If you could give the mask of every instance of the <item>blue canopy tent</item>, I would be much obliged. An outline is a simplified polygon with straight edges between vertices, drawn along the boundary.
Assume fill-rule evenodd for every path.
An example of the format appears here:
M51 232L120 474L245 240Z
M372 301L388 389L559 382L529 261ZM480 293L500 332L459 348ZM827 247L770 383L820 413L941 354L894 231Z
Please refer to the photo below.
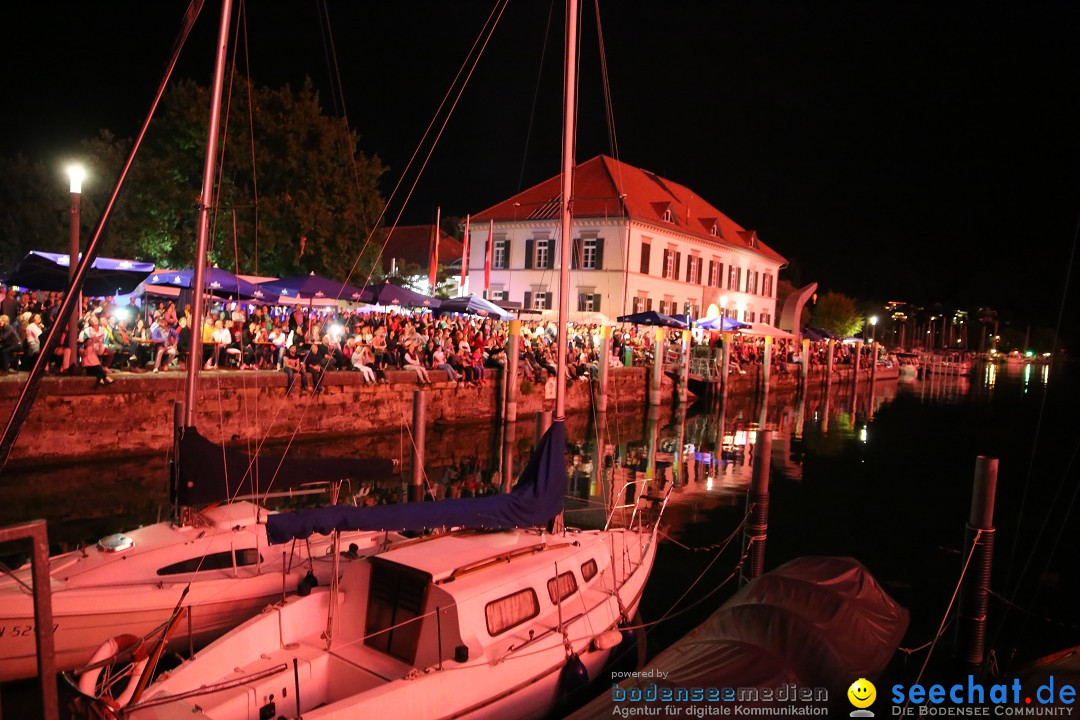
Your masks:
M387 306L397 306L426 308L434 310L440 307L440 300L422 294L388 282L366 288L362 294L362 301L373 304Z
M820 342L822 341L840 339L839 337L832 333L822 329L808 327L803 329L801 334L805 338L815 342Z
M617 317L617 321L641 325L661 326L670 328L685 329L689 328L689 323L680 316L675 316L663 314L653 311L645 311Z
M726 332L734 332L743 328L750 327L746 324L723 316L716 316L718 317L700 319L695 322L696 327L706 330L714 330Z
M233 298L251 300L268 304L277 302L279 296L268 288L242 279L220 268L207 268L205 277L206 291L219 298ZM186 269L177 271L164 271L156 272L146 279L147 291L152 293L151 285L185 289L192 289L194 281L194 269Z
M471 294L466 296L442 300L438 310L439 314L453 313L477 315L483 317L491 317L501 320L510 320L513 315L491 302L481 297Z
M325 300L342 300L352 302L362 302L364 290L343 282L312 274L307 275L293 276L258 283L262 287L267 288L271 293L279 296L282 300L291 299L298 302Z
M98 257L94 261L86 277L83 294L93 296L111 296L131 293L154 269L154 264L150 263L121 259ZM70 261L70 255L37 251L30 251L4 279L5 283L36 290L55 291L65 291L69 286L68 276Z
M561 511L566 485L566 440L564 423L556 420L544 435L511 493L477 498L452 499L430 502L361 507L338 505L269 515L267 519L267 535L271 545L309 537L312 533L329 534L335 530L360 530L415 531L445 527L460 527L474 529L505 529L545 525Z

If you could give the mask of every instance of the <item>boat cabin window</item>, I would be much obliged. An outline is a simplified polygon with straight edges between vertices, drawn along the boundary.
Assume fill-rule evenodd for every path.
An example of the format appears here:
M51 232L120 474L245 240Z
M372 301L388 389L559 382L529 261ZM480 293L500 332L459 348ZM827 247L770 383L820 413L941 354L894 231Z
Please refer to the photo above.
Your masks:
M373 562L372 567L364 643L412 665L415 659L422 623L418 618L422 615L430 576L418 570L384 562Z
M568 571L548 580L547 585L550 599L553 604L557 604L574 593L577 589L576 579L572 572Z
M595 559L591 559L581 565L581 569L582 577L585 582L589 582L598 572L596 560Z
M193 573L200 571L230 569L234 568L233 552L230 550L193 558L172 564L156 570L158 575L171 575ZM235 567L255 565L261 560L257 550L253 548L246 548L235 551Z
M530 587L489 603L484 607L489 635L495 636L527 621L539 615L539 604L535 591Z

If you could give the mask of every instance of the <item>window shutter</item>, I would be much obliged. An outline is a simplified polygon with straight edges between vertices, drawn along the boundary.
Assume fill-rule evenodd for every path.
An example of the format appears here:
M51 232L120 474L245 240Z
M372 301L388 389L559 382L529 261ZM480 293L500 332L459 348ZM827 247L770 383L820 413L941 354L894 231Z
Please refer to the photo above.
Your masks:
M650 256L651 246L647 243L642 243L641 248L640 272L645 275L649 274L650 266Z
M556 245L554 240L549 239L548 244L548 249L546 261L543 269L554 269L554 259L556 255Z
M525 239L525 269L532 269L534 262L534 240L529 238ZM531 296L531 293L527 293L527 296Z
M597 237L596 240L595 269L598 270L603 270L603 260L605 241L603 237Z
M532 309L533 307L532 297L533 293L530 291L525 291L524 296L524 301L523 303L524 309ZM527 244L531 241L526 240Z
M653 309L653 305L652 298L646 298L646 311L650 311Z
M600 312L601 308L601 294L595 292L592 297L593 303L593 312Z
M572 242L572 252L571 269L581 269L583 253L583 238L574 238Z
M723 278L724 267L723 263L718 263L717 282L716 287L722 289L724 284L724 276Z
M686 269L686 274L685 280L688 284L691 280L693 270L694 260L693 256L688 256L688 261Z
M662 273L662 277L667 277L667 271L668 263L671 251L669 249L665 249L663 252Z
M677 252L675 254L675 261L673 279L678 279L680 274L681 262L681 253Z
M579 293L577 303L577 311L584 311L586 306L586 294L582 293Z

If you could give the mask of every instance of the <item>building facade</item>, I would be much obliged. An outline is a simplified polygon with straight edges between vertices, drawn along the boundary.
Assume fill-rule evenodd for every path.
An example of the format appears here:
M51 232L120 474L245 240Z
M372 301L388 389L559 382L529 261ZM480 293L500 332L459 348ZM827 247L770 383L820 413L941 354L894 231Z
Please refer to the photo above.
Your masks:
M784 258L760 241L754 231L743 228L684 186L603 155L576 166L573 205L570 311L616 316L644 310L694 315L722 314L745 322L776 322L776 283ZM468 257L471 292L485 291L489 299L521 303L524 308L544 310L556 306L559 280L559 177L553 177L471 217ZM485 265L489 282L485 289Z

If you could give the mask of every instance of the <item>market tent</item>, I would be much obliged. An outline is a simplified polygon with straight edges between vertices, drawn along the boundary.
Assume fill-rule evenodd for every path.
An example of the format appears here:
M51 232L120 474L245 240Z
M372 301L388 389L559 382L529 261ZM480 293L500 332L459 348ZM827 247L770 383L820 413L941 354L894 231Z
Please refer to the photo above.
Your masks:
M131 293L154 269L153 263L121 259L97 257L86 275L82 291L86 296L108 296ZM70 255L37 251L30 251L4 279L6 284L46 291L65 291L69 286L68 274L70 263Z
M637 325L645 325L660 326L681 329L687 329L690 324L680 316L675 316L663 314L653 311L645 311L617 317L617 322L631 323Z
M296 303L327 304L327 301L335 302L339 300L351 302L361 302L363 297L362 289L346 283L317 275L312 272L307 275L293 276L260 282L259 285L268 289L284 303L291 304Z
M205 278L205 291L219 298L240 298L265 303L277 303L278 295L266 287L249 282L220 268L207 268ZM177 271L159 270L146 279L145 290L147 294L157 294L156 288L174 289L192 289L194 284L194 269L186 269ZM160 294L173 295L172 291Z
M388 282L384 282L378 285L370 286L363 291L361 300L368 303L385 306L399 306L435 309L440 307L440 300L422 294Z
M486 299L471 294L466 296L442 300L438 309L439 314L452 313L470 314L485 317L491 317L501 320L508 320L512 318L512 314L504 310Z
M786 339L795 339L796 335L768 324L755 322L743 325L747 325L736 332L750 335L769 336Z
M705 318L694 322L696 327L705 330L714 330L728 332L740 331L741 329L751 327L747 324L726 317L718 316L711 318Z

